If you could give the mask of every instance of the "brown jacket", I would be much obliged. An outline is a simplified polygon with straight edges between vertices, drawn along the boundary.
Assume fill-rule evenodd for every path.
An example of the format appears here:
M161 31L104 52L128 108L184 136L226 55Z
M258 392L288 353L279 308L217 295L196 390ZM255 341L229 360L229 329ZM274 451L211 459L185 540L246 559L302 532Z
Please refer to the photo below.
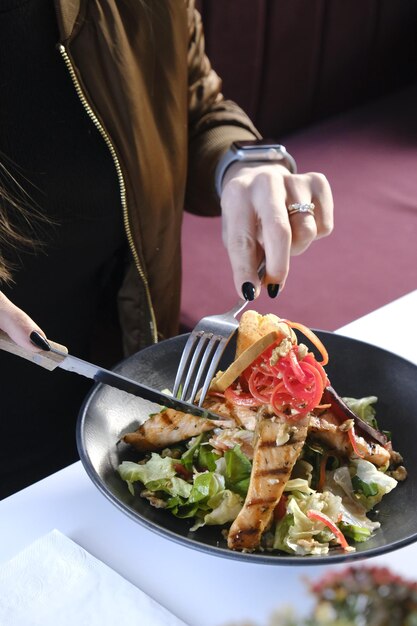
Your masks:
M214 188L214 169L217 161L233 140L257 137L258 133L244 113L233 103L224 99L220 92L221 82L205 55L202 24L192 0L55 0L61 39L59 48L85 110L101 133L112 155L119 179L121 205L133 263L127 272L119 297L119 311L124 334L124 346L126 354L177 332L180 298L181 276L180 234L183 208L202 215L218 215L219 205Z

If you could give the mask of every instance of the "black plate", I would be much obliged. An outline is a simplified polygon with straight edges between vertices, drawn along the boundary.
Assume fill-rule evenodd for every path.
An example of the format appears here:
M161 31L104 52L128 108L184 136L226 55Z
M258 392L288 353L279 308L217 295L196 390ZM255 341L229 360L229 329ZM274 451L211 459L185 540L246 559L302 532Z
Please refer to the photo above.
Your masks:
M150 506L145 499L132 497L116 471L117 466L124 460L137 460L139 454L124 444L116 444L122 434L137 429L138 420L143 421L153 408L150 404L110 387L98 384L90 393L81 409L77 427L77 442L81 460L89 476L100 491L123 512L149 529L185 546L219 556L257 563L299 565L333 563L374 556L403 547L417 540L417 456L415 451L417 438L417 366L389 352L365 343L328 332L316 331L328 350L331 359L326 369L331 382L340 395L357 397L378 395L377 417L381 429L392 431L394 448L403 454L409 474L407 480L385 497L380 505L376 519L381 522L381 527L368 542L356 544L356 552L346 553L335 547L327 555L302 557L279 553L244 553L229 551L218 527L204 527L193 533L189 531L192 522L178 519L167 512ZM172 388L176 370L187 335L182 335L148 348L122 362L114 371L158 389ZM231 344L223 362L222 369L232 359L233 349Z

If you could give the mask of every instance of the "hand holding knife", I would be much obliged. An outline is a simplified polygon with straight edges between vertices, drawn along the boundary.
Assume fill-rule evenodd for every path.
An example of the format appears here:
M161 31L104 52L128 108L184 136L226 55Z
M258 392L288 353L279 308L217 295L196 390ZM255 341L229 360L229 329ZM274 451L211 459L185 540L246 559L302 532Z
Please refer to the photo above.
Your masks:
M171 396L151 388L136 381L73 356L69 354L67 348L60 344L47 340L41 335L35 331L31 334L32 343L42 350L38 352L34 352L21 347L14 343L6 333L0 330L0 349L21 357L52 371L58 367L65 370L87 377L98 383L106 384L154 403L193 415L216 420L221 419L218 415L189 403L177 399Z

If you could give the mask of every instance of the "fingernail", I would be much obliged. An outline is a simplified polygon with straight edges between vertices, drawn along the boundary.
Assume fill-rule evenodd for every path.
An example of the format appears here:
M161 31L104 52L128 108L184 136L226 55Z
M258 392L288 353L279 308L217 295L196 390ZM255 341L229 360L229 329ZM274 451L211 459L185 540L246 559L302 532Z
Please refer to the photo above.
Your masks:
M47 340L37 331L32 331L31 335L30 333L30 338L33 344L39 348L46 351L50 351L52 349L51 348Z
M255 289L254 285L250 282L244 282L242 286L242 293L246 301L253 301L255 297Z
M268 294L270 298L275 298L278 294L280 286L279 284L268 284L267 288Z

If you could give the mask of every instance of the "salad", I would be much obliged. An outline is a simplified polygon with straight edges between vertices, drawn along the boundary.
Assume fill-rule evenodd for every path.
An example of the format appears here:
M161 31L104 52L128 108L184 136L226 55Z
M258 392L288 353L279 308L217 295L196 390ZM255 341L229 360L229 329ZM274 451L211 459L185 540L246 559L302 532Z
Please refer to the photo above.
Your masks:
M306 580L308 590L315 600L312 611L305 617L298 616L296 611L291 607L281 608L274 612L268 621L268 626L417 626L417 582L406 579L385 567L350 567L339 570L330 569L317 581ZM249 622L239 623L235 622L235 626L249 626ZM254 623L250 622L251 626L256 626Z
M218 419L200 418L163 407L131 433L122 436L123 441L141 452L137 462L126 461L120 464L118 472L132 494L147 499L152 506L165 509L170 514L189 521L191 531L196 533L205 525L218 525L231 550L252 551L276 551L303 556L326 554L333 545L348 551L354 550L354 543L368 540L381 525L368 514L406 475L401 456L393 450L388 435L378 429L375 406L377 397L340 398L331 386L324 368L328 361L327 351L317 336L304 326L271 315L263 316L248 310L242 316L239 327L235 360L225 372L219 372L214 379L204 404ZM304 334L315 348L315 354L297 340L294 329Z

